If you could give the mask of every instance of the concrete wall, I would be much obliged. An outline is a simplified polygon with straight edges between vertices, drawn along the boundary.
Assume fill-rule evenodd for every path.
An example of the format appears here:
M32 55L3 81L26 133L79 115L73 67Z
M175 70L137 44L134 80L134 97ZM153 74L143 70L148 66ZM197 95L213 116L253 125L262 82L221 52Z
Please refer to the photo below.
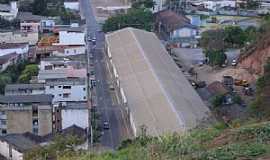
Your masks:
M35 45L38 41L38 33L17 33L7 32L3 32L5 33L0 33L0 43L4 42L9 43L29 43L31 45Z
M195 29L187 28L180 28L182 29L175 30L172 35L172 38L181 38L192 37L196 36L196 31Z
M62 129L64 129L73 125L74 124L82 128L87 128L88 126L88 110L86 109L64 109L61 111L62 123Z
M80 46L82 47L71 47L64 49L64 53L56 51L53 52L53 55L62 56L67 56L76 55L85 54L85 46Z
M20 30L23 32L38 32L39 31L40 23L33 23L24 22L20 23Z
M80 5L79 2L80 1L76 2L64 2L64 8L67 9L75 10L79 11L80 7L78 6Z
M9 144L4 141L0 141L0 154L7 158L9 158Z
M46 94L50 94L54 95L53 103L54 102L77 101L86 101L86 86L84 85L73 85L72 84L71 89L63 89L63 86L65 86L65 85L55 85L54 88L50 88L50 86L45 86L45 92ZM69 93L69 96L67 97L63 97L63 96L65 93ZM66 85L66 86L70 86L71 85Z
M52 113L51 109L39 109L38 111L39 131L39 135L44 135L48 134L52 132ZM48 107L50 108L49 105Z
M85 45L85 33L78 32L74 32L60 31L59 34L59 43L54 45Z
M7 116L7 133L17 133L32 132L32 110L11 110L7 111L6 110Z
M12 160L23 160L23 154L17 151L16 149L12 148Z

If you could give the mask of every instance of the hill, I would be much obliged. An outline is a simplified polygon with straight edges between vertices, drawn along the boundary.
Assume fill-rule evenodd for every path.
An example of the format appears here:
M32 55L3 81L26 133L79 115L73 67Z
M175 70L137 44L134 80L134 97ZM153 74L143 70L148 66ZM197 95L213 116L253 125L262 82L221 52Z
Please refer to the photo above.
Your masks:
M125 143L114 153L110 152L98 155L83 153L79 153L61 157L60 160L90 160L143 160L179 160L177 159L186 160L263 160L270 159L270 122L264 122L262 123L250 124L237 128L227 128L223 125L219 125L211 128L200 130L195 130L187 135L179 135L177 134L164 136L159 138L154 138L143 136L138 138L131 142Z

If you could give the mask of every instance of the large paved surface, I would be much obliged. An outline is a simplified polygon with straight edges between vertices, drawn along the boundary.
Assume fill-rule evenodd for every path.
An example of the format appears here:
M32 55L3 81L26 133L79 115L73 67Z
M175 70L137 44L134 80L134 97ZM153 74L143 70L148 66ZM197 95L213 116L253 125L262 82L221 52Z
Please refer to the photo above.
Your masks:
M82 11L85 16L86 20L87 29L87 33L96 33L97 43L96 48L91 50L92 45L88 43L87 45L88 50L88 54L93 53L93 59L95 75L97 82L94 95L95 94L97 102L97 110L101 113L102 121L108 121L110 125L110 130L104 130L104 134L101 138L101 145L106 148L115 149L125 137L128 137L129 130L126 124L127 124L123 115L123 111L119 105L114 103L113 102L110 92L107 78L107 74L105 65L104 54L102 51L104 44L104 34L97 31L99 26L98 26L94 15L91 6L91 2L88 0L81 0Z

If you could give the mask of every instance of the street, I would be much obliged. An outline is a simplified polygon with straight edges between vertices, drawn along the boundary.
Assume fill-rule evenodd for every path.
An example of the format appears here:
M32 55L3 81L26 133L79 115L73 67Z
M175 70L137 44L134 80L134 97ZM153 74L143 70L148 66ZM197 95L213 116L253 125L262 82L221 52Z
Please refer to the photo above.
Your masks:
M96 37L96 46L88 42L87 43L87 53L89 56L90 52L93 56L93 59L88 59L94 63L93 68L95 75L96 83L96 87L90 92L96 92L91 94L95 96L94 98L97 100L96 105L97 110L101 115L101 125L103 129L103 122L105 121L109 122L110 129L106 130L103 130L103 134L100 140L100 143L102 147L113 149L116 149L127 133L128 133L126 124L125 119L122 113L123 112L120 106L113 103L109 87L108 82L103 50L104 46L104 33L98 31L100 29L93 13L93 9L91 8L91 4L89 0L81 0L82 13L83 13L86 20L87 31L87 35L91 35Z

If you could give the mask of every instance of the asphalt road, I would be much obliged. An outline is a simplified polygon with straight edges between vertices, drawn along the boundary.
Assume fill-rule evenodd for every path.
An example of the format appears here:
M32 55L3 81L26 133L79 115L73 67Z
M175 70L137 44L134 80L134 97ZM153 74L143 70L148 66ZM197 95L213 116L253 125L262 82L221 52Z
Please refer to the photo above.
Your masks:
M106 148L115 149L120 143L124 136L127 132L126 125L127 124L124 119L121 108L117 105L113 105L112 98L110 92L107 78L105 62L104 57L104 53L101 51L104 46L104 33L99 32L96 30L100 30L94 15L90 0L81 0L82 12L86 20L87 34L91 33L91 36L94 32L96 35L96 44L95 48L91 43L87 42L87 54L93 54L93 58L92 60L94 65L94 69L96 81L95 95L96 95L97 104L96 108L101 115L101 126L103 123L103 121L109 121L110 130L104 130L104 133L101 138L101 145Z

